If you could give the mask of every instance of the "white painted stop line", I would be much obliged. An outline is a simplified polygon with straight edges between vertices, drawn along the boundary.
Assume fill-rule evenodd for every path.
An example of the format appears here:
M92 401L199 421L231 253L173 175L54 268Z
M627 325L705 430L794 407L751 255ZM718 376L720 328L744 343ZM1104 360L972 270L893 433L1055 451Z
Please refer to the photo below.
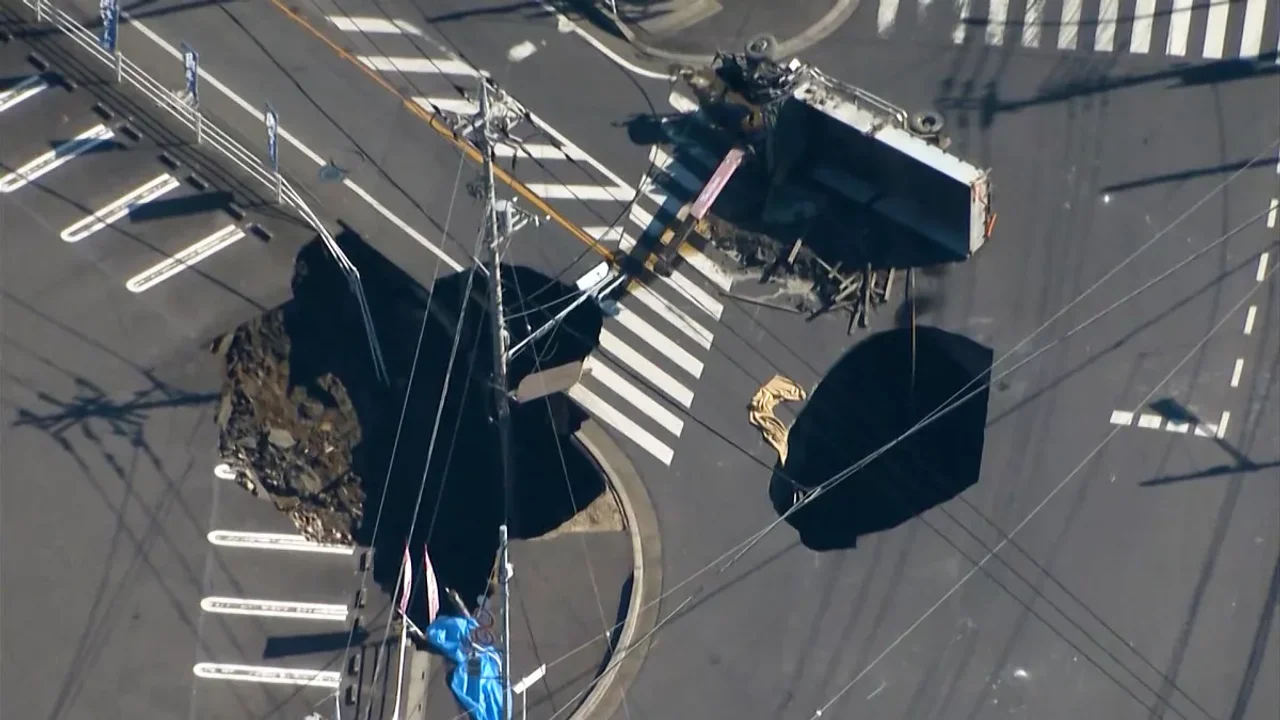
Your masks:
M0 193L10 193L22 187L66 163L95 146L113 137L115 132L100 124L61 144L0 179Z
M245 548L346 555L353 555L354 546L311 541L299 534L216 530L208 533L207 538L212 544L224 547Z
M306 686L333 689L340 687L340 673L336 671L328 671L206 662L196 664L193 669L195 676L207 679Z
M175 255L133 277L125 284L132 293L140 293L154 286L209 257L245 237L245 232L234 224L225 227L211 235L184 249Z
M222 597L207 597L201 600L201 608L206 612L220 614L303 619L312 620L346 622L348 609L346 605Z
M134 209L160 197L178 187L180 183L177 179L166 173L125 194L99 211L71 225L61 233L61 238L68 243L78 242L101 229L121 219Z

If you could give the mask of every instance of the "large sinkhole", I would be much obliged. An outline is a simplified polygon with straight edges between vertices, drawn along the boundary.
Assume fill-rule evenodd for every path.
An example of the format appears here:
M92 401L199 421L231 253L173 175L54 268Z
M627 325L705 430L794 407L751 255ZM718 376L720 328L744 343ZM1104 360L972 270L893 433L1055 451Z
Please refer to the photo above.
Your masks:
M798 498L898 438L939 407L974 393L787 517L807 548L822 550L854 547L858 537L892 528L952 498L977 482L980 473L988 397L985 383L994 353L970 339L931 327L897 329L873 335L849 350L822 380L796 418L789 435L789 450L785 467L776 466L769 492L777 512L786 512Z
M471 601L488 588L504 507L491 372L493 365L485 274L464 272L441 278L427 291L349 231L338 240L360 273L390 378L389 388L376 380L359 308L345 278L318 242L305 247L298 257L292 299L279 310L287 357L288 390L276 393L278 403L317 406L295 412L293 436L307 434L308 418L332 428L338 410L321 415L318 406L337 408L332 378L337 378L359 423L349 464L360 490L344 497L363 495L360 510L353 511L353 540L375 549L374 578L387 588L394 584L406 539L418 564L427 540L439 581ZM572 435L585 416L559 392L512 407L513 501L508 512L513 538L534 538L556 529L605 492L603 474ZM503 294L512 346L518 343L579 297L576 289L526 267L502 267ZM514 388L528 374L583 359L596 348L602 317L597 304L585 301L572 310L555 330L536 340L510 362L509 387ZM327 505L332 516L345 512L334 488L325 487L306 502ZM258 393L268 381L256 375L243 383ZM327 481L322 471L316 471L318 486ZM268 445L265 428L260 446Z

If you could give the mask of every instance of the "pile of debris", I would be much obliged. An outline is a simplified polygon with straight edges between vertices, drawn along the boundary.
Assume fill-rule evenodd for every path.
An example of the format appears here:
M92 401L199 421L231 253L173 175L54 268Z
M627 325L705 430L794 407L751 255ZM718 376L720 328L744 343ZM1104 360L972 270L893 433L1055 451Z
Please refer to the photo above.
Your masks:
M217 416L220 458L234 470L239 484L254 495L271 500L279 510L288 515L302 534L312 541L349 544L363 514L364 497L360 478L352 470L352 450L361 442L361 428L346 387L330 372L313 379L311 389L291 384L289 358L291 342L285 327L285 309L279 308L253 319L219 341L216 350L226 358L226 376Z

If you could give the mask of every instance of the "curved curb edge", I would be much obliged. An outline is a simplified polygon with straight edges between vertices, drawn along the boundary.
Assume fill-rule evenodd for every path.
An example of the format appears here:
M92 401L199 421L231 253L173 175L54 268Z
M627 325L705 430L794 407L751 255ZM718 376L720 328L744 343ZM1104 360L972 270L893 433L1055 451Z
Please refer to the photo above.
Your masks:
M625 620L613 646L609 667L596 681L595 685L572 715L571 720L611 717L622 704L624 695L639 672L650 646L649 633L656 626L659 610L657 601L662 591L662 551L658 521L650 497L633 464L613 439L591 418L582 424L575 436L604 472L620 502L631 539L633 555L632 588ZM611 661L619 652L626 653L616 664Z
M821 18L808 28L790 39L779 42L776 53L780 56L793 56L827 38L844 24L860 5L861 0L835 0L833 7ZM645 55L684 64L709 64L714 58L714 54L690 54L667 51L645 43L636 31L621 20L598 8L593 0L587 0L591 6L589 12L613 26L627 42Z

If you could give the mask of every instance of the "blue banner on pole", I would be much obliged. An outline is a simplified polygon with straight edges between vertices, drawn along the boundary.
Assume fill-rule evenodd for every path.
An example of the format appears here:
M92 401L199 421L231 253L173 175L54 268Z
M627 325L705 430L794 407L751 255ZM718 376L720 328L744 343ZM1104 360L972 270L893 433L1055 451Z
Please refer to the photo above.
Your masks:
M279 169L278 156L278 116L274 110L268 104L265 114L265 121L267 129L267 142L269 161L273 173L278 173Z
M188 100L192 107L198 107L199 103L198 86L198 53L184 42L181 47L185 81Z
M101 47L108 52L114 54L117 48L119 17L119 0L100 0L100 15L102 23L102 30L99 40Z

